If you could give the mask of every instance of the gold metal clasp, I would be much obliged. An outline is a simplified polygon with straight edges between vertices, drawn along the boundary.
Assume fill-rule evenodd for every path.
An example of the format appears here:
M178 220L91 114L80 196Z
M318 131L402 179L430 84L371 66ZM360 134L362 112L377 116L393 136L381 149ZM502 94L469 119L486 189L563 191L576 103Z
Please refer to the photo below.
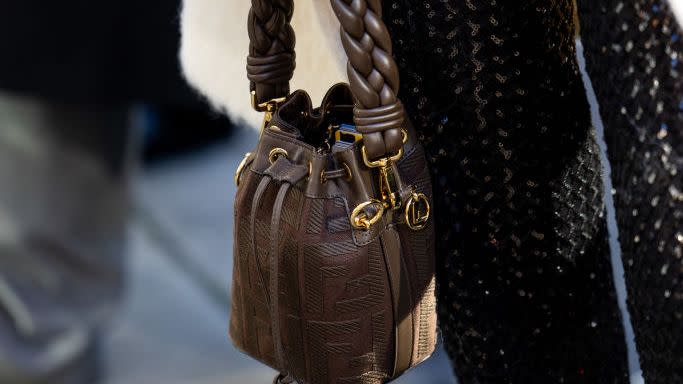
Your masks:
M262 129L265 128L272 119L274 114L280 106L286 101L286 97L276 98L263 103L258 104L256 92L257 91L253 90L251 92L251 103L252 107L255 111L264 113L264 118L262 126Z
M426 227L430 216L431 207L427 196L422 193L416 193L414 192L408 200L405 207L405 217L406 223L411 230L420 230Z
M399 195L396 191L396 185L394 175L392 171L391 165L386 165L388 166L379 168L379 184L381 201L386 209L396 210L400 208L402 203Z
M398 152L392 156L389 156L375 160L369 160L365 146L362 146L361 151L364 163L368 168L378 168L379 174L379 187L381 200L385 209L395 210L400 208L402 204L400 197L397 191L395 179L393 172L392 163L401 159L404 153L403 146ZM407 132L403 129L403 144L407 142L408 136Z
M353 211L350 218L351 225L357 229L368 230L381 219L384 213L384 205L381 201L373 199L357 206ZM369 217L366 210L374 205L376 209L373 215Z

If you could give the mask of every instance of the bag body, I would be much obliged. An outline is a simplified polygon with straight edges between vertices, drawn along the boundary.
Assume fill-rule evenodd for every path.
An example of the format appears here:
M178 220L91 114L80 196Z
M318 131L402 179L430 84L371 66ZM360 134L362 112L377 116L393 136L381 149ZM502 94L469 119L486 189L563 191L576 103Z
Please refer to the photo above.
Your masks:
M372 170L364 166L359 142L342 151L323 153L304 138L320 136L330 122L323 117L328 111L311 109L308 95L298 91L283 105L263 133L254 153L240 175L235 207L235 233L232 312L230 328L231 338L238 348L268 365L293 376L303 383L382 383L430 356L434 349L436 337L433 224L430 219L424 228L415 231L409 228L403 211L384 213L380 223L367 230L354 228L350 222L351 210L375 195ZM431 201L431 184L423 151L409 132L404 155L395 165L406 180L413 180L412 193L422 193ZM301 116L303 111L309 115L304 120L290 121L288 116ZM339 86L330 93L337 91L349 95L346 86ZM350 104L329 106L349 111Z
M385 383L431 356L436 344L434 249L434 227L430 209L432 189L424 153L398 99L382 95L389 103L365 109L359 100L358 84L339 84L331 88L319 108L313 108L309 96L301 90L262 105L256 93L288 94L288 85L263 81L266 72L274 70L280 80L282 67L293 70L293 62L275 64L277 60L293 58L293 53L278 52L262 57L250 56L248 68L253 82L252 99L267 112L266 121L255 151L246 156L235 176L238 188L235 206L234 259L230 335L235 345L244 352L301 383ZM265 2L254 0L249 25L258 24L257 12L272 12L275 8L259 9ZM370 154L394 145L396 131L399 135L398 150L378 157ZM282 25L279 41L294 42L290 27ZM291 19L291 9L280 9L285 20ZM260 33L249 30L253 43ZM279 3L292 7L290 0ZM388 35L379 36L386 43Z

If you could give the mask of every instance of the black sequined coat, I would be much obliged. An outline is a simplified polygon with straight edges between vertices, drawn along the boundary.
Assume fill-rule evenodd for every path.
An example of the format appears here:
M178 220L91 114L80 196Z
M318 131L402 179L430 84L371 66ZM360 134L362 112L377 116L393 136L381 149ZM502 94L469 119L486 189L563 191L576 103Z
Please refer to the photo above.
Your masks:
M440 325L444 341L461 383L629 383L629 372L622 314L618 306L609 244L600 152L576 53L575 36L579 22L587 69L599 103L610 162L619 238L628 294L628 305L646 383L683 383L683 324L682 203L683 67L682 32L663 0L579 0L576 7L571 0L386 0L384 17L393 34L395 54L402 72L401 96L426 146L434 178L438 235L438 286Z

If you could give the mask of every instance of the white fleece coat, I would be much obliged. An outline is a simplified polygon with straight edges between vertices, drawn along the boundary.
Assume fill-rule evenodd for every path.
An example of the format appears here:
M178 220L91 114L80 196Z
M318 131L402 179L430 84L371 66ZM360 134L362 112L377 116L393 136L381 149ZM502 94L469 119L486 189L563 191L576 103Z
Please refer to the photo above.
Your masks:
M251 2L247 0L184 0L182 15L182 38L180 55L186 77L193 86L208 98L217 109L226 113L235 120L246 122L255 128L260 121L258 114L252 111L250 104L249 87L246 77L246 58L248 50L247 17ZM297 38L297 65L291 89L306 89L313 97L314 103L318 102L326 90L333 84L346 79L344 59L339 38L339 25L332 11L328 0L297 0L293 24ZM679 21L683 20L683 0L669 0Z
M246 77L246 59L248 51L247 17L250 6L249 0L185 0L181 16L182 34L180 55L186 77L193 86L208 98L215 107L237 121L243 121L254 127L260 123L260 116L251 109L249 93L249 83ZM346 79L345 60L339 37L339 25L327 0L297 0L293 24L296 34L297 68L291 84L291 90L305 89L313 96L314 105L318 102L330 86Z

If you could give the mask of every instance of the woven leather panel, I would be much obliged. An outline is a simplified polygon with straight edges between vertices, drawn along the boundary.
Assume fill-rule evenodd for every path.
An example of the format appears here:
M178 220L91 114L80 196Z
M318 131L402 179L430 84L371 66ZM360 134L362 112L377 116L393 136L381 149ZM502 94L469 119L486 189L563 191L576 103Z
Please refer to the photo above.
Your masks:
M436 299L435 295L434 258L429 256L435 254L434 221L429 222L428 227L420 231L414 231L402 226L399 231L403 249L411 277L411 285L415 287L426 287L423 292L417 290L413 291L414 309L413 318L417 321L412 364L417 364L430 356L436 342L436 335L434 331L436 327ZM410 153L398 163L400 174L404 180L412 180L416 191L423 193L428 197L429 201L433 201L431 181L429 175L423 149L417 146L414 153Z

